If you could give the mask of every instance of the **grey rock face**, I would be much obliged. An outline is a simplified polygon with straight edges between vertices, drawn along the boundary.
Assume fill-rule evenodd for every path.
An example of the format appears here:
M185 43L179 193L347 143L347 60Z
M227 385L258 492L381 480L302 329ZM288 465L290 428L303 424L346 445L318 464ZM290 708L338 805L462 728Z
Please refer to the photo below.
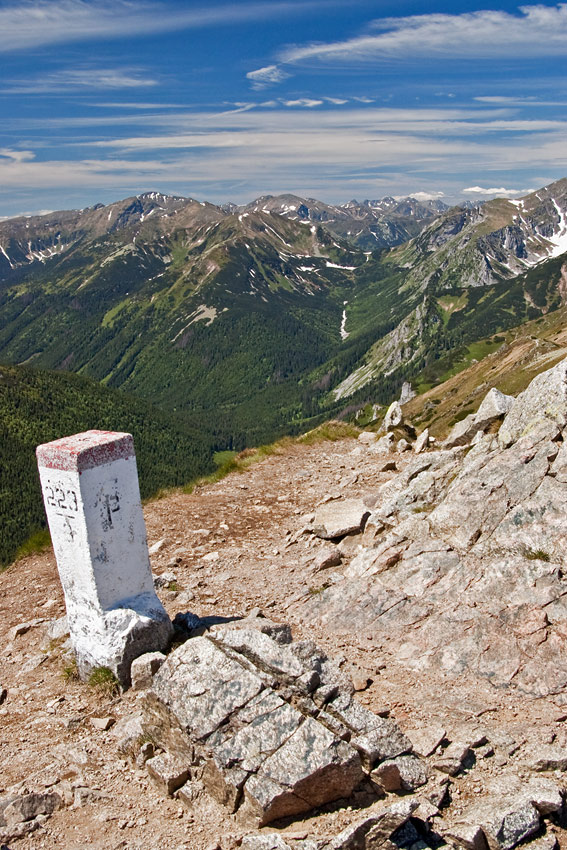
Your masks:
M313 530L316 535L324 539L334 539L361 530L365 518L369 516L370 512L361 499L348 499L340 501L329 502L316 509L313 525Z
M131 667L131 680L133 689L140 690L149 687L151 684L153 676L159 669L167 657L162 652L151 652L140 656L133 661Z
M411 738L413 745L413 751L420 756L425 757L432 755L446 735L446 730L442 727L427 727L420 729L412 730L411 734Z
M394 401L388 409L385 415L382 426L382 430L387 432L403 423L403 413L399 401Z
M409 799L393 804L388 808L359 820L345 829L330 842L328 850L372 850L379 848L394 832L405 824L418 806L418 801Z
M40 815L50 815L61 806L62 802L61 797L55 793L37 794L39 793L32 793L21 796L13 796L9 798L5 806L0 803L0 826L5 826L10 828L28 821L30 821Z
M378 439L372 446L372 451L376 453L385 453L393 451L395 443L395 437L394 433L390 431L383 436Z
M473 807L464 813L463 820L467 823L481 828L485 836L490 850L509 850L537 832L541 825L541 818L562 810L563 804L563 792L552 779L541 778L521 779L513 774L505 773L489 782L487 789L490 799Z
M368 445L376 442L377 436L375 432L369 431L362 431L358 436L358 441L364 444Z
M372 780L376 782L386 791L414 791L419 787L426 784L428 776L425 765L418 758L411 756L403 756L395 759L382 762L370 775Z
M189 766L185 760L168 754L163 753L153 757L146 761L146 767L150 776L158 787L166 794L170 796L187 781L189 773Z
M455 425L443 445L448 448L469 443L477 433L483 431L490 425L507 414L515 402L514 397L506 395L493 387L487 394L476 413L469 415Z
M540 816L538 810L530 801L519 801L515 803L489 805L467 815L468 819L472 817L479 820L490 850L511 850L524 840L538 831L540 826Z
M117 740L117 750L122 755L133 755L137 747L137 743L142 737L144 733L142 722L142 715L139 711L138 713L121 719L115 725L112 730L112 734Z
M405 513L434 504L441 497L447 480L454 476L455 472L459 467L459 460L462 450L441 450L428 453L412 460L400 474L382 486L372 513L372 518L390 519L395 518L399 519Z
M317 621L336 631L369 632L388 642L389 651L397 655L405 666L422 670L437 664L451 676L468 672L488 679L497 687L513 686L536 696L555 694L562 703L567 699L567 657L562 649L567 625L567 602L562 569L567 543L567 426L567 365L566 361L539 376L513 404L500 430L500 442L490 434L478 437L471 448L442 449L417 456L377 492L367 526L374 532L343 572L343 578L316 596L301 603L300 617ZM501 413L510 400L489 392L482 418Z
M205 740L231 715L244 706L264 688L261 678L221 651L207 637L197 637L188 641L171 654L154 678L152 690L165 706L170 709L182 727L191 733L195 740Z
M428 448L430 439L429 429L425 428L423 432L419 435L414 444L413 449L415 454L419 454Z
M403 382L402 388L399 400L399 404L402 405L414 398L416 394L412 387L411 382Z
M455 776L461 771L470 752L470 748L465 744L454 742L447 747L433 762L433 767L451 776Z
M332 547L330 548L326 548L319 552L313 563L313 568L316 570L321 570L341 565L342 555L339 549Z
M220 634L226 630L251 629L266 635L282 645L290 644L292 640L290 625L283 623L276 623L260 613L252 612L244 618L239 620L230 620L225 623L216 623L210 628L211 634Z
M448 839L450 843L458 847L462 847L466 850L487 850L487 842L483 831L480 826L463 823L455 823L452 827L445 831L444 836Z
M515 397L503 393L496 388L492 388L487 394L476 413L475 419L483 428L490 424L496 419L507 414L515 402Z
M273 833L268 835L262 835L254 834L246 836L242 839L241 850L291 850L290 845L286 843L282 837L278 833Z
M552 369L537 376L524 391L516 399L505 419L500 429L498 437L500 445L504 447L509 446L523 436L538 426L542 426L551 433L558 428L563 429L567 424L567 361L563 360Z
M442 445L447 448L465 445L469 442L480 429L475 427L475 414L470 414L455 424L447 438Z
M312 718L306 718L292 736L264 762L258 771L246 781L244 812L246 816L252 813L260 826L274 819L307 811L330 800L349 796L362 779L362 771L357 753L347 744L339 740L328 730Z

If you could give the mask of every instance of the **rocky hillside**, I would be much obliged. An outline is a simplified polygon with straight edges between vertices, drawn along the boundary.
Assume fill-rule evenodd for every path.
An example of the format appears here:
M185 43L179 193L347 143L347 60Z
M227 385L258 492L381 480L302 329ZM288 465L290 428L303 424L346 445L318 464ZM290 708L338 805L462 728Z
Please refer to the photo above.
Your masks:
M382 436L363 431L357 439L288 443L248 470L188 495L175 494L145 507L152 562L160 595L179 628L179 641L156 674L142 661L133 689L121 695L74 681L66 647L61 593L52 556L30 557L1 574L0 737L4 765L0 807L1 838L23 848L153 846L199 850L325 850L437 848L550 850L567 846L565 692L567 685L563 560L566 520L567 360L540 374L516 399L491 390L477 412L454 430L446 444L429 446L424 431L415 439L399 408L390 409Z
M563 360L551 370L540 374L518 398L489 396L477 413L458 423L442 447L411 462L400 476L378 493L364 532L374 544L360 551L345 573L344 580L307 605L312 614L337 629L369 630L377 640L397 640L402 649L404 663L424 669L434 666L453 676L468 671L487 678L495 687L512 687L532 696L553 695L560 701L567 681L567 669L562 662L566 613L563 609L564 506L565 502L563 435L567 422L567 362ZM485 431L506 413L497 435ZM531 617L539 623L533 632L522 631Z

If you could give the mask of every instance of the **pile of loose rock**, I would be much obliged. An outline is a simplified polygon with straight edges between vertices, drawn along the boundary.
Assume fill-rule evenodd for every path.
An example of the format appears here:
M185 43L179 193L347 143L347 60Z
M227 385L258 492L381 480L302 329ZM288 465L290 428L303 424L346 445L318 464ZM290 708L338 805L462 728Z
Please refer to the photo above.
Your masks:
M224 810L237 835L229 850L425 850L449 845L467 850L509 850L523 843L534 850L556 850L556 829L567 827L567 735L564 730L567 677L567 590L563 558L567 547L567 360L537 378L516 400L491 389L477 413L457 424L444 444L431 450L427 432L416 438L396 402L387 413L384 434L363 433L352 456L376 453L382 468L397 473L373 493L357 498L326 497L291 538L295 541L310 535L319 547L313 566L316 571L339 567L346 553L347 564L328 587L301 594L286 608L292 620L367 639L405 670L482 680L502 692L525 694L528 699L551 698L558 709L542 737L498 741L494 729L469 726L456 734L437 724L408 730L393 719L387 706L374 713L359 702L350 675L311 640L292 640L291 627L268 620L257 610L244 619L208 618L183 613L176 618L178 644L167 656L155 651L133 661L130 680L139 697L137 713L121 719L113 728L121 755L132 759L162 791L195 812L206 798ZM45 786L47 793L30 793L27 787L0 796L0 843L22 838L38 829L58 808L75 803ZM332 830L332 817L310 830L309 812L329 813L334 807L341 812L340 828ZM95 718L99 729L110 729L106 718ZM403 459L383 452L408 452ZM30 623L16 627L22 635ZM167 586L171 576L158 577ZM302 819L299 831L290 825Z
M7 794L0 796L0 842L13 841L39 829L48 819L50 815L62 805L62 798L56 793L42 793Z

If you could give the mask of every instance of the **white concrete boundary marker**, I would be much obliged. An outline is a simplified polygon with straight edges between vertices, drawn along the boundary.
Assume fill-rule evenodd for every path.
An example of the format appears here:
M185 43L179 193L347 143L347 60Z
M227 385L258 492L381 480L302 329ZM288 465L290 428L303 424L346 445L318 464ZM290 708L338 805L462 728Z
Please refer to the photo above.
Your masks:
M81 677L86 679L93 668L103 666L110 668L123 685L129 685L131 660L146 652L165 649L172 632L172 624L154 590L140 497L133 439L130 434L101 431L89 431L39 446L36 451L44 501L60 577L64 592L71 637Z

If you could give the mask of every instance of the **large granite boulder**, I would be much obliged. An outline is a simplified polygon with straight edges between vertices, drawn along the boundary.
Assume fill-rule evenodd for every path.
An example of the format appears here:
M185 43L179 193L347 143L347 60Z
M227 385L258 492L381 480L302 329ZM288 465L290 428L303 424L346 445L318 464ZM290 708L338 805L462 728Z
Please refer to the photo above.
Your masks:
M516 398L499 431L499 442L502 447L509 446L522 436L542 426L550 436L567 425L567 359L562 361L553 368L537 376L521 394Z
M316 509L312 526L314 534L320 538L332 540L352 533L361 532L365 519L369 516L370 512L361 499L347 499L327 502Z
M468 416L456 423L443 445L447 448L468 444L477 434L504 417L510 410L515 402L515 398L504 394L493 387L487 394L476 413Z
M159 747L176 756L176 767L184 757L190 784L198 780L207 792L246 822L259 826L280 818L303 813L323 804L349 796L379 762L411 751L411 743L392 720L375 715L354 700L352 680L311 641L282 643L283 629L277 640L254 627L254 621L249 621L246 628L229 628L227 624L190 639L172 653L154 677L145 699L145 728Z

